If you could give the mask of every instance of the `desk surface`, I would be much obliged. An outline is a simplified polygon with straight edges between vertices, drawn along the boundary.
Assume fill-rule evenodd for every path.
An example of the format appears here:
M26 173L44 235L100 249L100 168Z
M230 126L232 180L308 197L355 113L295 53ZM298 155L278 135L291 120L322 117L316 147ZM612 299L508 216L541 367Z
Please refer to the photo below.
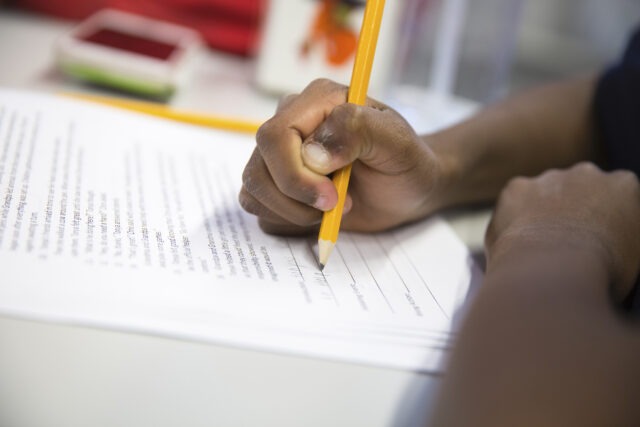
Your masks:
M74 326L0 317L0 426L64 426L190 426L398 426L418 424L428 410L428 403L439 380L435 376L312 359ZM17 12L3 10L0 14L0 54L4 61L0 69L0 86L50 91L71 90L96 90L67 81L53 69L51 46L56 37L72 28L69 23ZM257 92L251 85L254 65L252 61L222 54L205 53L197 65L190 83L178 93L171 103L176 106L264 121L274 111L277 100ZM473 248L478 248L486 221L486 213L450 219L455 228Z

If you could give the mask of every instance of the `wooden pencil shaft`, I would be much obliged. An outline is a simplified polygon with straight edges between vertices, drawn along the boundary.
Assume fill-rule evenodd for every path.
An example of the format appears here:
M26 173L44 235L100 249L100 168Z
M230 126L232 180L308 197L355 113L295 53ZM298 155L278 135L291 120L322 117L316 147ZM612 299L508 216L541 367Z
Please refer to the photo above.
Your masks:
M348 96L348 102L359 105L365 105L373 62L376 48L380 25L384 8L385 0L368 0L365 10L352 73Z
M111 97L91 95L92 94L77 94L63 93L62 95L68 97L138 112L194 125L244 132L255 133L260 125L254 122L222 117L208 115L192 112L183 111L171 108L167 106L155 104L150 102L136 101Z
M347 101L359 105L365 105L367 93L377 40L384 7L384 0L368 0L366 6L351 79ZM338 194L338 201L336 207L324 213L318 238L336 243L339 232L351 169L350 165L334 173L332 178Z

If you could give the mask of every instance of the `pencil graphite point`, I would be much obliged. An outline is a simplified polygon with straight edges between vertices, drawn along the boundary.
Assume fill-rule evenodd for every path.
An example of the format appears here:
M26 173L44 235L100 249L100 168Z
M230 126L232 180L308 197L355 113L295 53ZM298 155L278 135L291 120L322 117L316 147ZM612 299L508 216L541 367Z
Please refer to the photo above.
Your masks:
M335 245L335 243L329 240L319 239L318 242L318 255L319 263L321 271L323 270L327 263L330 255Z

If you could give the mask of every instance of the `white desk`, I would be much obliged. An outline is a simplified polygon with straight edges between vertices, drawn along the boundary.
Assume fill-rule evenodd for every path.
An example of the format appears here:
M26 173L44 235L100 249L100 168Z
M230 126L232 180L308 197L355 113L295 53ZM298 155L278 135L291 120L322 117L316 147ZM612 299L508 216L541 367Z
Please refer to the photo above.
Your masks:
M0 317L0 426L6 427L201 426L406 426L419 424L428 409L428 402L439 380L434 376L253 351L68 325L52 324ZM51 46L56 36L69 30L70 24L45 18L2 10L0 14L0 86L19 87L45 91L90 90L67 81L52 68ZM190 82L172 101L173 105L259 120L271 116L277 101L273 98L259 95L249 84L253 70L253 62L225 55L206 54ZM454 221L457 230L476 248L479 244L487 215L482 214L470 220Z

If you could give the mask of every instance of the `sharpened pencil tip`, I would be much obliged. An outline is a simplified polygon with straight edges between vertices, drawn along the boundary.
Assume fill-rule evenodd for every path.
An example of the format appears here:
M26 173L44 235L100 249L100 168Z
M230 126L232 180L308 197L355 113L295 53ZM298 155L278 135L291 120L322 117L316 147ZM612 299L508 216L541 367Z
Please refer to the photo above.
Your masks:
M326 266L328 262L329 256L335 244L335 243L328 240L320 239L318 241L319 248L318 249L318 263L320 266L322 271L325 266Z

